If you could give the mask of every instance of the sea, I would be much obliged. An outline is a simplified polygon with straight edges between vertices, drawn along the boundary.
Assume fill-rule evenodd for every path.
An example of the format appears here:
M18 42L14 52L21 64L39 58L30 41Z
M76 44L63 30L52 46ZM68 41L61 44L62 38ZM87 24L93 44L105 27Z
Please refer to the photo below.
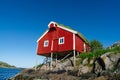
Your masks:
M22 71L22 69L16 68L0 68L0 80L9 80L7 79L15 76L15 75Z

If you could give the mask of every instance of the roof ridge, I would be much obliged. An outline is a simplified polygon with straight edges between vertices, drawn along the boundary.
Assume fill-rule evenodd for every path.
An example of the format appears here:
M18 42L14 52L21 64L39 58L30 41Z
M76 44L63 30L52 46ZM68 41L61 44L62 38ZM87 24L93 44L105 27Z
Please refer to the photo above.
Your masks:
M77 33L85 42L89 44L89 42L85 36L81 33L75 30L68 26L66 26L63 24L57 23L57 22L55 23L62 27L64 27L68 29L70 29L77 32Z

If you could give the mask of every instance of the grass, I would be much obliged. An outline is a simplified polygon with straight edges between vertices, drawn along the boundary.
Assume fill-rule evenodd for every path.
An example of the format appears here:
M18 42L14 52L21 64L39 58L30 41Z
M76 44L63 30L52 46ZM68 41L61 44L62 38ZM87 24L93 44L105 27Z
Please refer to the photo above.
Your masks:
M81 55L77 56L83 60L79 61L79 63L82 63L85 58L88 58L89 63L91 59L101 56L101 55L106 53L109 52L113 52L113 54L115 54L120 53L120 46L118 46L111 49L108 49L98 50L94 52L88 52L80 54ZM78 63L78 62L77 61L77 63Z

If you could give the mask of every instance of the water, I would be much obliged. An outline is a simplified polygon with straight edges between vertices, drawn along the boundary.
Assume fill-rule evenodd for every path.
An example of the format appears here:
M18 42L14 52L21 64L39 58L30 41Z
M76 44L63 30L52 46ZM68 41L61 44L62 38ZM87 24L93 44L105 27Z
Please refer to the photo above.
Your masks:
M10 78L14 76L21 71L21 69L11 68L0 68L0 80L8 80L6 79Z

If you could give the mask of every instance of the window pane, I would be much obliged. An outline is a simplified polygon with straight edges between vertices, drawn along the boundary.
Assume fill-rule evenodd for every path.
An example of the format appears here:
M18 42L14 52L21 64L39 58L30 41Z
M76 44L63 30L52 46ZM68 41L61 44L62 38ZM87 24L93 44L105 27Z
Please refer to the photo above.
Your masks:
M46 39L44 42L44 47L47 47L49 43L48 39L47 41Z
M60 37L59 40L59 44L64 44L64 37Z

